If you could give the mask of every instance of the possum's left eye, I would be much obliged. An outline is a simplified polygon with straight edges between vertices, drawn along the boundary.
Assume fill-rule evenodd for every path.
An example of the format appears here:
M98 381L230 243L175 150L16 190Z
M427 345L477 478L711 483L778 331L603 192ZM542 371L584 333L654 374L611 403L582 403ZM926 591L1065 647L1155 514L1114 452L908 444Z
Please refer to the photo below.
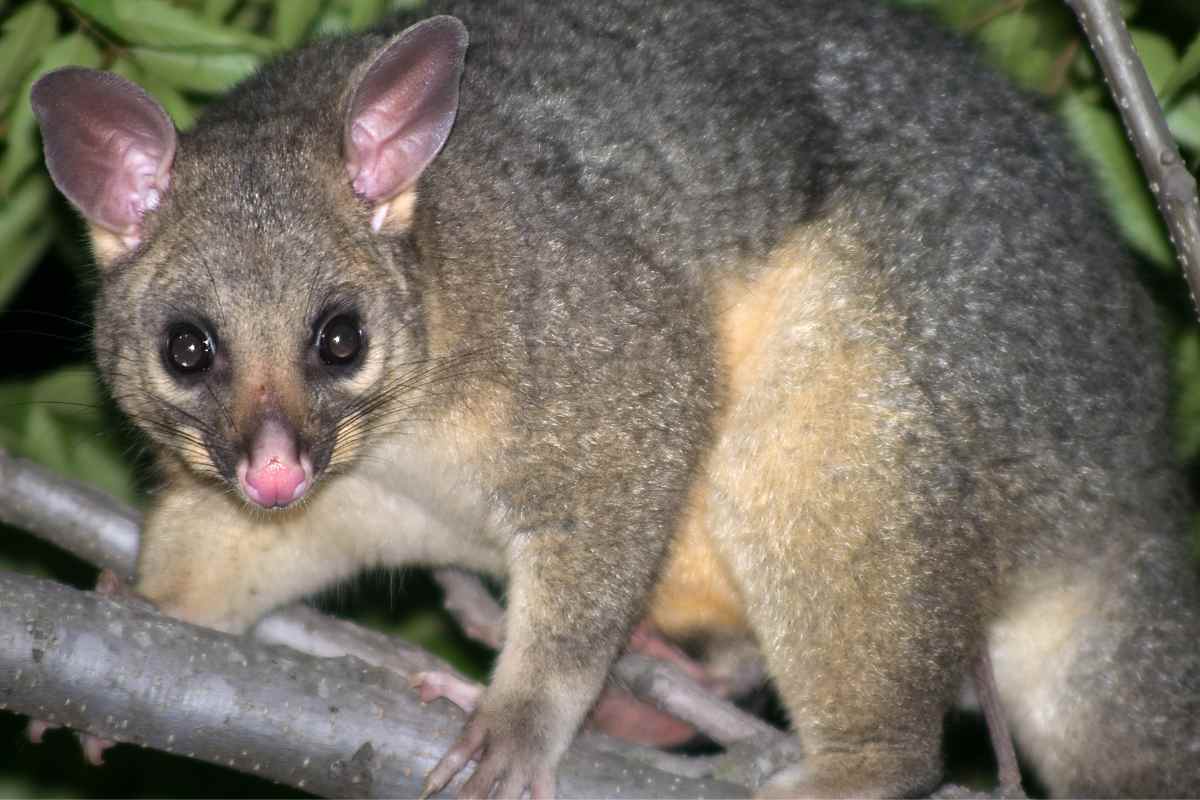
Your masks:
M328 318L322 326L318 335L317 343L318 353L322 361L328 366L346 366L356 361L362 351L364 338L359 318L355 313L340 313Z

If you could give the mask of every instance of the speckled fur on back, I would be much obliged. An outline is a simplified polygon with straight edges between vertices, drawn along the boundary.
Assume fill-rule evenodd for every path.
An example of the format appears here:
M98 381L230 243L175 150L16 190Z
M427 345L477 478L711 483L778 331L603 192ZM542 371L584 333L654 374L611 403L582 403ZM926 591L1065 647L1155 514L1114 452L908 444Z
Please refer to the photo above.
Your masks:
M509 640L468 736L491 737L482 791L525 788L526 774L491 762L529 763L536 795L579 724L632 624L648 610L671 634L752 631L807 754L763 791L820 795L904 795L932 789L941 774L941 720L978 648L989 647L1020 746L1051 790L1062 795L1200 794L1200 600L1185 544L1186 503L1168 439L1166 379L1150 305L1060 127L928 20L862 0L623 0L546 2L433 0L429 13L458 16L470 36L454 128L439 155L371 230L372 208L350 188L343 156L350 99L372 60L411 19L374 33L318 43L269 65L214 106L179 143L169 193L142 221L140 244L128 251L95 227L105 277L97 311L97 356L118 400L162 445L170 486L149 518L140 588L176 615L238 631L268 609L369 563L453 563L509 576ZM263 397L290 420L325 478L301 506L265 515L225 490ZM230 355L198 388L167 377L158 341L180 312L208 320ZM368 360L350 379L333 379L307 357L320 309L353 304L367 326Z

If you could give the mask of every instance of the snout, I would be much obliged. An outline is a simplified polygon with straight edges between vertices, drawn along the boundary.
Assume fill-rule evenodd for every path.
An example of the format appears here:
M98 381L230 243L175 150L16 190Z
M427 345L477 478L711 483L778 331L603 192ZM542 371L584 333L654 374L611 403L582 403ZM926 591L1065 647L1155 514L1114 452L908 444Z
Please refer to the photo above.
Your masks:
M255 504L267 509L282 508L302 498L313 484L313 465L310 456L302 450L295 432L287 423L275 417L265 417L250 439L246 454L239 460L236 470L239 485L244 495Z

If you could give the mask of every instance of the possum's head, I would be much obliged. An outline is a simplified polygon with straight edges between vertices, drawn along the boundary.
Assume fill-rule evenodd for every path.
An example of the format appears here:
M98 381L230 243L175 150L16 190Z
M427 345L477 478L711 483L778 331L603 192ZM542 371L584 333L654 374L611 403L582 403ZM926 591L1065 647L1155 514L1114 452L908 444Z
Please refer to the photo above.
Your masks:
M36 82L32 96L51 177L88 222L102 278L96 316L95 347L101 370L123 410L179 464L231 483L250 503L279 509L306 495L327 468L351 461L372 432L418 409L437 370L428 363L414 251L407 238L419 177L444 144L455 117L467 35L458 20L440 16L414 26L389 41L353 40L269 68L210 111L193 132L179 136L164 109L135 85L113 74L78 68L59 69ZM328 75L311 75L313 60L322 58Z

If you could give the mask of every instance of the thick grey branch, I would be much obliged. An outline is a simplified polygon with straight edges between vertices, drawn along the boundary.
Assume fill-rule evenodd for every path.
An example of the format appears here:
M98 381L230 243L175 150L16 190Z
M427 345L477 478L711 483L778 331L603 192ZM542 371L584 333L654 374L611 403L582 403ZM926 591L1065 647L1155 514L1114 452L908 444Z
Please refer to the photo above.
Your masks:
M137 511L90 487L72 482L24 459L15 458L0 449L0 520L32 532L84 559L129 578L133 574L140 522ZM419 671L452 669L418 648L298 605L271 615L256 626L255 635L267 642L286 645L303 652L325 656L354 655L374 665L392 667L408 677ZM622 660L615 670L615 677L634 691L718 741L727 742L774 729L759 720L712 695L678 670L640 656L632 661ZM434 576L446 595L448 607L469 635L497 649L503 640L503 612L476 576L450 569L437 571Z
M411 796L418 793L424 776L453 741L462 715L443 701L423 705L402 676L351 657L321 658L188 625L106 597L21 575L0 572L0 630L0 706L119 741L133 742L226 765L328 796ZM745 791L731 784L664 773L629 758L630 747L621 753L585 734L568 755L560 771L559 792L564 796L737 796Z
M0 573L0 608L23 611L0 616L0 710L14 710L105 737L185 754L268 777L320 794L411 795L461 725L460 715L445 702L422 706L407 681L416 672L453 669L435 656L392 637L298 606L275 613L256 625L252 639L237 639L123 605L119 601L28 578ZM758 720L710 696L695 704L704 691L680 671L638 654L621 659L614 676L704 730L721 732L718 741L741 741L721 758L682 758L596 734L582 735L560 768L560 792L565 796L743 796L746 787L797 756L794 740ZM0 450L0 520L27 530L127 577L133 570L141 515L111 498ZM448 571L450 591L474 604L486 591L474 577ZM481 620L494 628L499 605L478 604ZM704 779L714 773L732 782ZM953 796L988 797L970 792Z
M91 488L65 479L27 460L15 458L0 449L0 520L27 529L67 550L128 577L133 573L140 521L138 512ZM353 656L373 666L390 668L406 679L421 671L454 672L453 668L420 648L343 620L330 617L304 606L296 606L272 614L256 625L253 635L265 643L285 645L301 652L327 658ZM705 775L712 767L707 759L681 759L596 736L591 739L613 753L690 776ZM448 569L439 579L456 597L469 598L473 608L481 592L493 605L481 607L481 622L502 627L502 611L474 576ZM46 505L38 503L44 496Z
M1134 146L1187 278L1195 307L1200 285L1200 202L1197 198L1196 181L1186 168L1171 134L1146 72L1135 50L1115 0L1066 0L1079 20L1106 77L1129 136Z
M27 460L15 458L0 448L0 522L28 531L101 568L106 568L127 579L133 575L142 517L137 511L97 489L68 480Z

